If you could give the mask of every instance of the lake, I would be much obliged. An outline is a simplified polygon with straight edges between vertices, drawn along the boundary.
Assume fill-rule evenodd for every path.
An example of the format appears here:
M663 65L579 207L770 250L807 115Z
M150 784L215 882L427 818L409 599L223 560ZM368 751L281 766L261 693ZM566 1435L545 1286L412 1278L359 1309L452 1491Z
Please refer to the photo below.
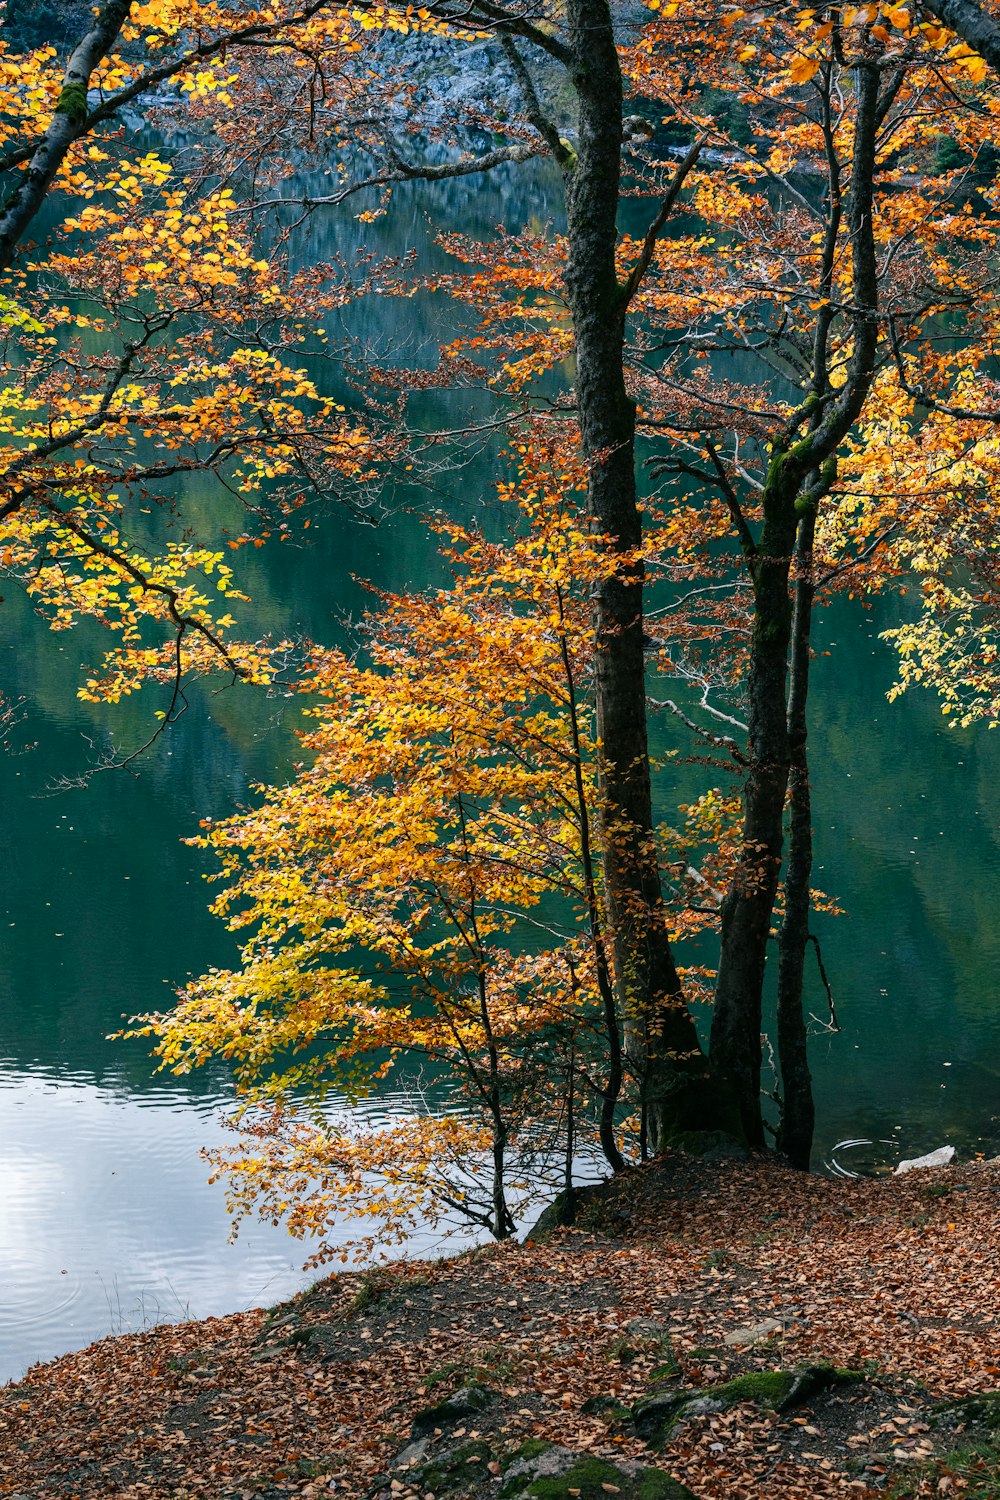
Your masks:
M279 1229L246 1226L231 1246L221 1187L209 1187L199 1149L220 1136L219 1113L233 1097L224 1070L181 1081L155 1076L143 1046L105 1040L126 1015L163 1006L188 976L232 960L232 939L207 912L206 858L182 842L204 817L221 818L250 796L253 782L289 774L300 704L246 689L196 690L190 711L134 771L107 773L59 791L112 742L128 747L145 739L156 703L152 692L107 713L75 701L78 665L97 641L83 628L67 637L46 633L22 600L11 595L0 605L0 689L25 701L25 716L0 767L0 816L8 859L0 909L0 1378L110 1332L278 1301L311 1278L299 1269L307 1251ZM870 611L842 600L817 618L815 685L812 735L817 885L840 900L847 915L817 919L842 1029L812 1045L818 1109L817 1165L846 1137L886 1140L886 1162L954 1141L966 1153L995 1150L1000 1110L1000 1006L997 1002L1000 892L1000 738L987 732L948 729L935 700L914 694L890 706L884 697L894 677L893 653L878 637L906 605L889 599ZM488 513L493 482L491 455L484 452L374 529L335 509L314 518L308 547L239 554L239 575L263 629L336 641L363 600L355 575L392 587L421 586L442 576L420 506ZM427 246L433 219L486 236L501 219L512 230L554 214L545 179L536 174L401 192L378 230L386 255ZM450 326L451 308L427 300L365 305L362 332L407 343L406 361ZM362 227L342 216L315 223L300 253L322 258L362 243ZM225 518L225 501L192 485L180 498L199 517ZM686 744L674 720L654 726L657 750ZM826 996L810 970L811 1008L824 1019ZM376 1115L407 1108L396 1094L372 1103ZM412 1253L437 1252L440 1237L431 1233L411 1244Z

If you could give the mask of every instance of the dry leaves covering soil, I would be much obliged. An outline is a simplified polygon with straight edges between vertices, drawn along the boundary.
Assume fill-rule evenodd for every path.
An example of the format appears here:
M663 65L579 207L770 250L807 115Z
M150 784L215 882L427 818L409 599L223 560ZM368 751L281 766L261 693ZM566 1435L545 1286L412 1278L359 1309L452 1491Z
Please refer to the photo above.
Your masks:
M490 1247L441 1262L407 1262L376 1273L332 1276L283 1307L111 1338L32 1371L0 1392L0 1496L50 1500L274 1500L286 1496L428 1496L434 1493L425 1471L392 1468L419 1414L474 1381L493 1392L481 1412L431 1425L424 1461L464 1444L465 1464L437 1489L485 1500L504 1491L504 1467L526 1439L547 1439L583 1455L639 1460L676 1477L702 1500L886 1494L1000 1496L1000 1477L988 1452L954 1458L965 1436L934 1421L937 1403L1000 1387L1000 1170L992 1165L860 1182L804 1177L771 1163L704 1160L679 1154L629 1174L584 1203L581 1226L524 1246ZM628 1409L652 1392L721 1387L738 1375L826 1362L863 1374L781 1414L751 1400L688 1417L657 1452L640 1440Z

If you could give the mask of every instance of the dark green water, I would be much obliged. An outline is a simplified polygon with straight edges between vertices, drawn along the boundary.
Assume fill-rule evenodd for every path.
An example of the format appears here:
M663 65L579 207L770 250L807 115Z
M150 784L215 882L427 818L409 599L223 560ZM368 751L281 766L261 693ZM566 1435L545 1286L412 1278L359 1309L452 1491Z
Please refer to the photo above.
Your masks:
M203 857L180 842L204 816L222 817L248 796L252 782L288 773L299 704L244 689L195 693L192 710L137 770L96 776L86 787L51 794L51 784L84 769L111 740L128 747L147 735L153 699L125 704L111 716L74 700L85 636L51 636L12 595L0 607L0 686L26 701L27 720L13 737L36 747L0 760L0 816L7 857L0 911L0 1376L109 1332L276 1300L301 1283L302 1248L278 1230L247 1229L231 1247L220 1188L208 1188L197 1148L218 1138L218 1111L231 1095L222 1072L178 1083L154 1077L142 1048L105 1041L124 1015L164 1005L184 978L231 958L229 937L207 913ZM948 730L933 700L916 696L888 705L894 661L877 634L892 622L893 603L871 614L845 603L820 616L817 645L834 650L817 663L813 743L818 884L847 908L846 917L821 919L820 929L843 1030L813 1044L819 1119L818 1160L847 1136L895 1139L899 1155L916 1155L951 1139L969 1152L994 1139L1000 1104L1000 1007L996 993L998 967L1000 738ZM307 547L241 554L241 575L260 629L336 640L361 597L352 574L395 587L424 584L439 576L434 544L413 509L372 530L339 511L316 517ZM485 235L502 219L511 229L551 215L543 182L512 177L477 192L457 183L441 192L401 194L380 229L387 255L427 244L429 217ZM369 305L363 332L420 350L450 329L451 309L425 300ZM482 454L419 502L469 512L491 506L495 464ZM350 254L360 228L344 219L316 224L302 255ZM200 517L224 518L223 499L193 486L184 503ZM659 748L681 742L672 723L656 729ZM376 1114L406 1107L392 1096L372 1103ZM812 1008L824 1018L826 999L814 980Z

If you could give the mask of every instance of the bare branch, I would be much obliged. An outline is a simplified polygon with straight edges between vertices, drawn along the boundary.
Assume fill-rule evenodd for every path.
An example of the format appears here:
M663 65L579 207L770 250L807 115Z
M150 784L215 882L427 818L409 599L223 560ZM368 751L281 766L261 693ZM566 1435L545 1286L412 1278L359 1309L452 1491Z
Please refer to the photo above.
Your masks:
M704 133L697 137L676 169L659 209L646 234L637 260L630 273L623 289L623 308L627 308L633 299L651 262L659 236L667 221L686 178L695 165L708 138Z
M522 97L526 118L542 137L554 158L563 170L567 169L574 155L561 138L555 125L544 112L530 72L511 37L501 36L501 44L517 80Z
M715 735L699 726L673 701L647 698L647 702L652 706L659 708L666 708L683 721L695 735L719 749L725 750L738 764L747 765L747 759L735 740L728 737Z

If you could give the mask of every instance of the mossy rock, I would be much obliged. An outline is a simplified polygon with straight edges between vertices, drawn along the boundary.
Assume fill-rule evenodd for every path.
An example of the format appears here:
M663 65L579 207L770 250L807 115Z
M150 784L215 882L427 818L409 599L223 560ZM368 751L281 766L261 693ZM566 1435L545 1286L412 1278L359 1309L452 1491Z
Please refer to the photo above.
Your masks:
M830 1388L857 1382L864 1377L858 1372L818 1363L789 1370L757 1371L739 1376L727 1382L702 1388L655 1393L639 1401L632 1410L636 1434L650 1446L662 1446L681 1423L694 1416L716 1414L740 1403L749 1402L780 1413L801 1405Z
M635 1432L648 1446L657 1448L663 1445L682 1422L695 1415L712 1415L724 1410L726 1403L717 1399L709 1387L704 1390L694 1389L656 1393L639 1401L632 1410Z
M994 1433L1000 1431L1000 1390L972 1394L936 1405L932 1410L932 1419L935 1425L951 1428L959 1426L968 1426Z
M469 1384L450 1397L416 1414L412 1422L410 1432L411 1439L416 1439L434 1432L438 1429L444 1429L481 1412L495 1400L495 1392L480 1384Z
M617 1463L590 1456L585 1456L551 1444L534 1457L517 1460L508 1468L500 1494L506 1500L607 1500L608 1494L617 1491L621 1500L696 1500L691 1491L661 1470L631 1462Z
M582 1415L599 1415L609 1422L630 1419L632 1414L631 1409L623 1404L616 1397L608 1395L596 1395L585 1400L580 1409Z
M570 1225L576 1220L579 1204L579 1191L575 1190L571 1196L564 1190L545 1208L526 1236L527 1241L543 1239L555 1229Z
M493 1459L493 1453L488 1443L482 1440L469 1440L452 1449L440 1452L430 1463L409 1471L407 1477L411 1485L418 1484L423 1490L432 1492L436 1495L469 1488L489 1476L486 1466Z
M537 1438L531 1438L525 1440L516 1450L501 1461L505 1470L518 1461L535 1459L553 1447L552 1443L548 1440Z

